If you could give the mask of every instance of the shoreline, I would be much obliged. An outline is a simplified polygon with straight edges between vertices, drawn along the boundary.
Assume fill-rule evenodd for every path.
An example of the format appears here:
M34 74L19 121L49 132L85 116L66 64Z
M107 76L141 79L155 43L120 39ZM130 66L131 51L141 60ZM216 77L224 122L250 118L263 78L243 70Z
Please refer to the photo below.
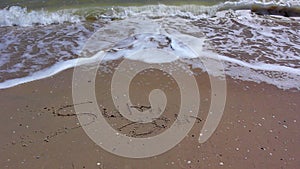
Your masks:
M274 167L295 168L299 165L300 148L296 145L300 144L299 121L300 95L298 90L281 90L274 86L263 83L260 84L232 79L227 76L227 99L224 114L217 129L209 140L202 144L198 143L199 132L205 121L210 103L210 84L206 73L199 73L196 78L201 96L200 109L198 119L189 133L182 142L166 153L154 157L143 159L132 159L120 157L107 152L93 142L86 134L78 122L74 109L74 104L72 98L72 79L73 69L68 69L53 76L43 79L1 90L0 104L1 108L1 127L0 131L2 138L0 142L1 153L0 160L1 168L116 168L229 168L270 168ZM167 83L166 77L158 72L146 73L136 77L130 87L132 103L143 105L148 105L148 94L156 84L161 84L168 98L168 102L164 116L171 121L178 109L178 88L174 82ZM111 124L115 124L116 130L121 128L124 133L129 134L136 127L135 135L151 130L154 136L165 130L151 124L147 126L124 126L129 122L117 116L117 110L113 105L109 88L112 73L98 72L96 87L97 102L107 109L108 115L106 120ZM167 128L172 123L168 121L160 121L160 125L166 124Z

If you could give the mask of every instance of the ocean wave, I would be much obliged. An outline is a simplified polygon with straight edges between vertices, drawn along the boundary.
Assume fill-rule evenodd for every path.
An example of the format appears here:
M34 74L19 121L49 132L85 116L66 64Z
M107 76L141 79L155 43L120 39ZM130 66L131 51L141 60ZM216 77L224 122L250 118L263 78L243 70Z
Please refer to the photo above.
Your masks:
M282 89L288 89L295 88L300 90L299 82L300 78L299 65L299 56L300 52L299 39L299 22L288 19L280 19L272 17L263 17L258 15L252 14L248 11L223 11L217 13L215 17L208 19L200 19L195 21L178 17L174 18L149 19L142 19L138 16L116 21L108 22L103 25L90 39L86 39L91 32L84 27L77 29L78 25L74 26L70 25L64 29L58 28L64 36L59 35L55 41L61 42L62 39L65 45L59 45L62 43L54 43L42 37L51 37L58 34L53 34L53 28L50 28L49 33L43 34L35 38L46 42L47 46L36 44L32 47L31 43L21 49L25 50L23 56L16 59L23 61L34 60L29 65L45 66L43 69L34 69L25 64L21 65L21 70L13 74L19 74L24 72L25 69L30 73L24 76L8 77L7 71L16 69L13 67L2 70L5 75L0 84L0 89L11 87L20 84L50 76L66 69L74 67L77 62L83 60L90 63L95 62L99 62L100 57L97 55L99 51L105 51L107 54L103 61L110 61L123 58L151 63L171 62L179 60L191 65L195 68L199 68L205 71L205 67L201 63L201 59L207 59L218 60L224 63L224 67L226 75L238 79L257 82L259 83L263 82L274 85ZM153 48L160 49L166 52L174 52L176 57L132 57L131 54L143 49L147 49L151 50ZM177 35L183 36L187 35L199 38L199 50L200 56L193 54L187 46L192 44L183 44L177 37ZM77 39L76 48L82 48L83 44L88 51L82 50L78 59L74 59L71 54L65 59L54 60L54 64L49 62L59 55L59 58L66 56L66 52L71 50L74 38ZM43 61L36 63L35 61L43 58L45 49L50 49ZM38 52L36 57L30 57L31 48ZM8 45L9 50L14 50L19 41L14 45ZM4 68L11 65L11 61L5 66L1 66ZM28 36L21 33L22 37L26 39ZM86 36L81 35L83 30L86 32ZM6 53L15 53L12 51L7 51ZM77 49L73 53L78 53ZM89 56L81 55L85 53ZM18 67L19 60L16 65ZM56 27L60 25L53 25Z
M189 4L177 6L170 6L161 4L157 5L136 6L122 7L124 6L101 7L87 7L61 10L54 12L49 12L44 10L34 11L28 11L27 8L23 8L18 6L12 6L0 10L0 26L21 26L44 25L55 24L67 22L75 23L82 21L93 21L101 19L117 20L135 16L154 18L169 17L178 17L194 19L205 18L214 16L218 11L231 10L250 10L258 14L267 15L280 15L290 17L300 16L300 1L296 0L282 0L276 1L274 0L270 1L266 0L262 1L252 0L242 0L235 2L230 1L210 6L204 6Z
M280 7L296 8L297 4L273 2L260 3L256 1L227 2L222 5L200 7L195 5L175 6L157 5L137 7L94 8L82 9L74 9L62 11L70 17L77 16L74 21L63 20L58 24L50 25L54 22L44 22L46 26L29 26L38 21L21 23L19 27L0 27L0 50L1 54L0 61L0 89L9 87L50 76L64 70L75 66L75 61L82 57L80 51L87 44L92 45L88 48L95 50L87 52L95 54L89 56L93 62L98 57L93 57L98 51L105 51L109 53L106 59L107 61L123 58L156 63L179 60L205 70L200 60L187 49L179 43L173 35L188 35L205 40L201 49L201 57L211 59L217 59L224 62L226 74L231 77L243 80L268 83L283 89L295 88L300 90L300 74L299 70L300 66L299 60L300 52L300 23L298 18L267 16L258 15L248 9L254 4L261 4L262 8L270 7L275 4ZM175 52L178 57L168 58L131 58L131 54L143 48L162 48L156 44L166 46L163 50L170 52ZM35 12L28 12L21 7L15 9L22 10L24 15ZM88 39L97 29L99 37L92 37ZM15 25L18 21L10 22L10 25ZM230 9L246 9L248 10L232 10ZM52 13L44 12L48 16ZM89 15L98 17L93 19ZM92 39L92 43L87 42ZM89 19L94 21L87 21Z
M22 26L43 25L58 24L60 23L69 22L73 23L80 22L80 17L67 12L62 11L54 12L49 12L41 10L39 11L28 11L27 8L23 8L18 6L11 6L11 7L0 10L0 26Z
M159 5L150 5L135 7L137 6L126 7L122 7L118 6L109 8L96 7L87 9L76 9L75 13L85 17L84 18L88 20L109 19L122 19L135 16L154 18L169 17L179 17L193 19L206 18L215 16L218 11L231 10L250 10L258 14L269 15L280 15L289 17L300 16L300 1L283 0L277 1L272 1L243 0L235 2L230 2L230 1L211 6L203 6L190 4L186 5L176 6L170 6L161 4Z

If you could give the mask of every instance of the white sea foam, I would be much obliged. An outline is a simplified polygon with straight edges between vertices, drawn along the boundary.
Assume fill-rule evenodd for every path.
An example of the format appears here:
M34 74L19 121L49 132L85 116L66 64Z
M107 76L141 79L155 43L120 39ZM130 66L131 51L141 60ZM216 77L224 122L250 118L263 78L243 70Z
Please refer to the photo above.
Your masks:
M298 88L300 87L296 80L300 79L300 70L294 68L283 66L271 64L260 63L250 64L246 62L236 59L225 56L209 51L202 51L199 57L192 56L191 58L200 58L197 62L190 60L186 57L182 57L182 48L180 47L176 49L176 44L175 46L175 51L173 56L179 56L175 58L173 57L160 58L152 57L150 56L146 58L142 57L138 58L131 58L132 54L141 49L137 48L132 50L126 50L118 54L119 56L113 58L109 56L112 54L108 54L104 52L99 52L92 57L88 58L83 58L75 59L57 63L49 68L36 72L26 77L8 80L0 84L0 89L10 88L17 85L44 78L49 77L58 73L64 70L77 66L85 64L98 63L102 60L105 61L117 59L121 57L121 55L126 57L128 59L136 60L149 63L162 63L171 62L180 59L182 59L189 64L192 64L194 68L200 68L204 70L207 69L202 65L201 57L217 60L223 62L226 70L226 73L234 77L241 79L254 81L259 82L266 82L277 86L284 89L293 88ZM286 79L288 83L277 78L268 77L263 74L254 72L258 70L263 71L267 71L283 73L287 73L290 77ZM185 48L186 52L190 53L189 49ZM175 39L171 39L174 41L173 44L177 43L176 42ZM239 66L232 67L232 65L237 65Z
M65 11L52 12L42 11L44 10L36 11L27 11L27 8L23 8L18 6L11 6L11 7L0 10L0 26L12 26L16 25L21 26L30 26L38 24L45 25L60 23L67 22L73 22L71 23L79 22L80 20L79 16L72 15L71 13L63 12Z
M269 7L274 6L299 9L300 7L300 1L296 0L240 0L240 1L220 3L212 6L205 6L189 4L189 5L174 6L170 6L162 4L156 5L136 6L124 7L120 6L108 7L95 7L60 10L55 12L49 12L42 10L36 10L28 11L27 8L23 8L18 6L13 6L5 8L0 10L0 26L12 26L16 25L21 26L30 26L38 24L45 25L68 22L77 22L84 21L86 17L90 18L107 19L116 18L123 19L138 16L148 17L152 18L167 17L181 17L193 19L206 18L215 15L217 11L230 10L249 10L253 8L253 6L258 7Z
M52 76L64 70L66 70L75 66L79 66L85 64L94 63L96 62L103 57L103 52L99 52L92 57L90 58L81 58L69 60L61 62L59 62L50 67L40 71L32 73L31 75L25 77L7 80L7 81L0 83L0 89L4 89L12 87L29 82L45 78Z
M0 89L12 87L24 83L51 76L66 69L74 67L78 61L82 64L87 63L99 62L100 58L106 61L118 59L123 57L130 59L153 63L171 62L175 60L181 60L205 70L205 67L201 64L201 59L209 59L218 60L224 63L226 74L232 77L240 79L271 84L283 89L296 88L300 90L299 49L299 30L297 30L298 24L296 20L277 18L260 17L247 11L224 11L216 13L216 17L211 18L199 17L194 19L195 13L190 12L191 9L187 12L181 9L174 15L170 17L149 18L149 16L157 16L168 15L166 11L171 11L176 8L161 5L159 10L151 7L131 7L126 8L128 18L123 18L123 20L109 22L99 29L97 36L90 39L91 43L87 42L91 46L86 46L90 53L95 53L93 57L61 61L48 68L35 72L31 72L29 76L3 81L0 85ZM146 49L157 48L159 43L165 46L162 50L175 53L173 57L154 57L132 58L132 54L140 50ZM199 40L198 56L193 53L189 47L193 43L183 42L181 40L186 35L193 36ZM151 9L150 11L144 10L145 15L136 15L138 12L143 13L143 8ZM174 17L180 15L182 16L189 13L189 20L184 17ZM107 55L103 55L97 51L107 51ZM29 25L36 22L35 21L22 24L21 25ZM247 2L239 2L240 7ZM167 43L169 37L170 39L170 44ZM50 44L47 48L52 48ZM196 61L197 57L200 61ZM289 26L293 24L296 26Z

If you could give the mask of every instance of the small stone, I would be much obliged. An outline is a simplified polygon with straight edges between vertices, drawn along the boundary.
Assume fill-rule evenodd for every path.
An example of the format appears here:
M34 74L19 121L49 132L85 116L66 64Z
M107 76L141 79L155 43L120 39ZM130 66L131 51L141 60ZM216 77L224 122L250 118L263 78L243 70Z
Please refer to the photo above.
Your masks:
M222 166L225 164L222 162L220 162L219 165Z

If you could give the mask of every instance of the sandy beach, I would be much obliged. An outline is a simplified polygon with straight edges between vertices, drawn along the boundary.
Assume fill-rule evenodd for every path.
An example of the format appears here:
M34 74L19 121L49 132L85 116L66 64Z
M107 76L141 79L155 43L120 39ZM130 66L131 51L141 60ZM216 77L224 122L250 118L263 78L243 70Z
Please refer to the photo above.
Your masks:
M0 169L190 169L298 169L300 165L300 124L300 0L292 0L154 0L58 0L1 0L0 8Z
M219 126L209 140L202 144L198 143L199 132L205 121L210 103L210 86L207 74L194 69L199 74L195 77L197 81L201 95L201 103L199 114L196 118L196 123L182 142L166 153L154 157L142 159L133 159L116 156L104 150L89 138L78 121L74 107L78 104L89 104L89 102L83 103L74 103L72 99L72 79L73 69L69 69L52 77L20 85L7 89L0 90L0 102L1 112L0 125L0 168L7 168L11 169L20 168L43 168L47 169L62 168L72 169L87 168L113 169L168 168L173 169L182 168L203 169L230 168L234 169L243 168L248 169L259 168L296 169L299 165L300 147L299 118L300 94L298 90L281 90L274 86L266 84L236 80L227 77L227 94L225 110ZM154 88L161 88L165 93L168 99L166 110L160 119L154 123L144 124L132 124L121 116L117 109L113 106L112 97L109 90L112 73L108 73L99 71L96 80L96 91L97 101L101 108L103 116L116 130L132 137L145 137L155 135L167 130L177 116L179 100L178 87L170 78L159 71L150 71L135 77L130 86L131 102L138 106L132 108L143 110L149 109L148 94ZM92 112L86 116L95 117ZM87 80L87 84L92 82Z

